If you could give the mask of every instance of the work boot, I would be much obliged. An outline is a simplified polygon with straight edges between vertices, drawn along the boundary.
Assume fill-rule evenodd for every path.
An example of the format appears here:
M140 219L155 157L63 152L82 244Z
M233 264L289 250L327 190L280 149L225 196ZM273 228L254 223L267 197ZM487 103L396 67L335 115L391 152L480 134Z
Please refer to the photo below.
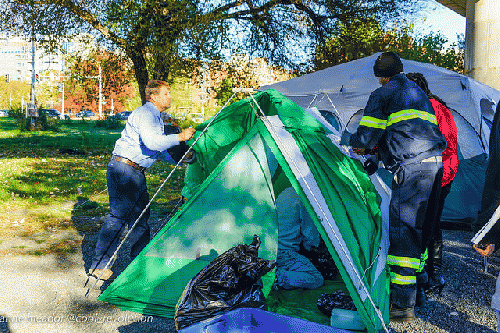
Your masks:
M113 272L109 269L90 269L89 272L89 274L93 275L94 277L99 278L102 280L107 280L112 276Z
M442 239L435 239L431 245L429 249L429 256L428 263L426 267L427 275L428 273L429 280L426 286L426 291L431 292L437 291L441 296L441 293L446 284L444 277L442 275L442 262L443 244Z
M401 308L397 306L394 304L390 304L390 311L389 313L390 317L390 321L397 322L407 322L411 321L415 318L414 309L413 307L405 308Z
M417 307L421 307L424 306L427 301L427 298L425 292L425 287L427 286L428 282L428 277L427 272L423 271L421 272L417 272L416 275L417 284L416 305Z

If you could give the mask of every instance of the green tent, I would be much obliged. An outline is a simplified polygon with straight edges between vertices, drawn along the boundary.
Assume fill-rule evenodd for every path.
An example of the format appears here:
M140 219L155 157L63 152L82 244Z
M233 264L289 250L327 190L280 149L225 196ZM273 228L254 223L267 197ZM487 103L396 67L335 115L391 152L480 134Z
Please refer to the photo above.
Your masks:
M275 209L275 194L284 181L291 183L305 205L339 270L346 289L352 297L357 309L369 332L387 330L389 294L389 273L386 267L386 247L382 246L383 234L380 197L359 162L344 155L331 140L329 131L308 112L276 91L269 90L255 94L224 109L213 118L198 126L193 146L198 160L187 169L183 193L188 199L181 209L106 290L98 299L117 305L123 309L150 315L173 317L177 303L188 281L215 258L237 244L250 244L254 235L259 235L262 242L259 252L259 257L275 260L277 252L277 221ZM264 293L268 297L274 278L274 271L263 277ZM269 157L270 153L278 164L277 171L271 176Z

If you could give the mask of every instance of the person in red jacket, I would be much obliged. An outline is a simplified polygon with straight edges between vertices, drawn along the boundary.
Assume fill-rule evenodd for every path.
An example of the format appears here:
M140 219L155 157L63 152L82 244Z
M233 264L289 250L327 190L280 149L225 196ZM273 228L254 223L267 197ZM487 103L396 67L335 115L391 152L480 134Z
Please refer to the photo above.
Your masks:
M450 192L453 180L458 170L459 161L457 150L457 128L452 115L445 102L430 92L427 81L423 74L419 73L408 73L407 77L418 85L428 96L430 100L436 116L438 127L446 139L447 147L442 154L443 172L441 184L435 184L428 202L426 218L426 224L423 235L422 261L425 262L425 266L421 267L421 274L417 275L417 304L423 304L426 298L424 290L432 291L437 290L441 292L445 285L445 281L442 275L442 254L443 250L442 231L439 225L446 197Z

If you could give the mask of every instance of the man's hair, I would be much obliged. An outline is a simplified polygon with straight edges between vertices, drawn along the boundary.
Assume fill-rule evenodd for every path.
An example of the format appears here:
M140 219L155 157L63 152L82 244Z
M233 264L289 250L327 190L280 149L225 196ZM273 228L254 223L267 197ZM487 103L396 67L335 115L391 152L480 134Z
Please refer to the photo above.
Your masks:
M376 77L387 77L389 78L399 73L403 72L403 65L399 55L393 52L383 52L376 60L373 69Z
M160 91L161 87L166 87L170 90L170 87L167 82L160 80L153 80L149 81L145 89L146 101L150 101L151 95L158 95Z

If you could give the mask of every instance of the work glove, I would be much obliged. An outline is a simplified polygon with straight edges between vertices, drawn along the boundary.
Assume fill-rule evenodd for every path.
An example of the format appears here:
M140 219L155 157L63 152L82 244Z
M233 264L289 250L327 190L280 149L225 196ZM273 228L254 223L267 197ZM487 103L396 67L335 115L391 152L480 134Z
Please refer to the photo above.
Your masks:
M375 173L378 169L378 160L377 160L374 158L369 158L364 162L363 167L365 171L366 171L368 175L371 175Z

